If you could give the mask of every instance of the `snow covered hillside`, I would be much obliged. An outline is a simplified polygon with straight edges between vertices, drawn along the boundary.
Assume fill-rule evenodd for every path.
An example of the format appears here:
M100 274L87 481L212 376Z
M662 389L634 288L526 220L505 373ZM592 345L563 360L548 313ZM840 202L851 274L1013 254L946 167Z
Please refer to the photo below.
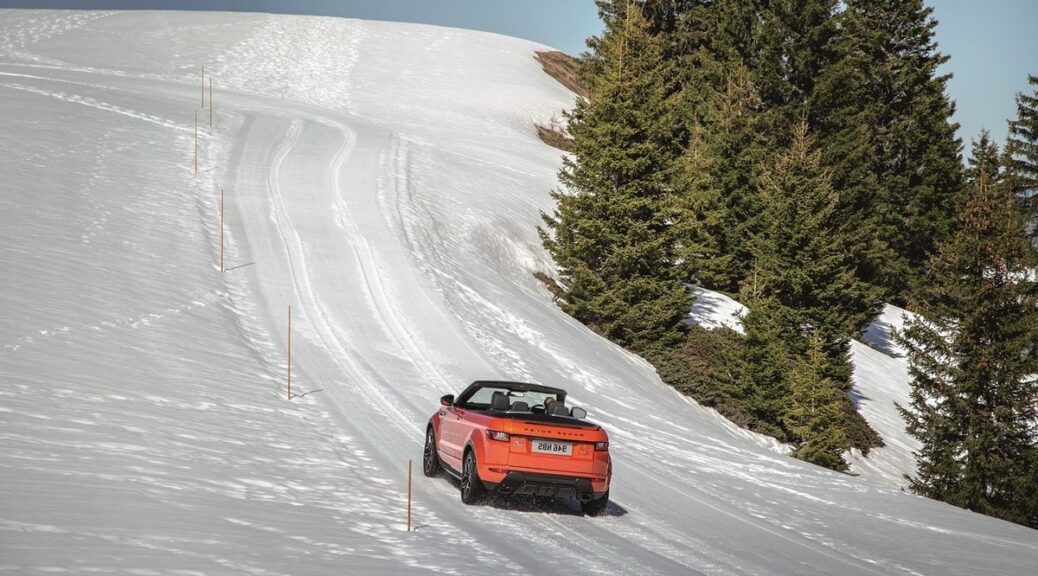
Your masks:
M895 488L796 462L661 384L650 366L600 338L560 312L531 272L552 270L534 227L549 208L560 154L538 141L533 126L570 104L572 95L542 72L532 53L544 46L491 34L424 26L319 18L216 13L0 11L0 573L255 574L442 574L1025 575L1038 566L1038 532L906 494ZM440 396L483 377L528 379L563 387L610 431L615 462L611 509L605 518L582 518L573 506L512 503L463 508L451 480L415 477L415 532L404 531L407 461L420 459L425 422ZM201 64L214 79L214 128L208 128L208 108L199 112L199 174L193 174L195 111L203 104L199 75ZM293 400L285 399L287 307L292 306ZM227 272L219 271L219 190L226 193Z

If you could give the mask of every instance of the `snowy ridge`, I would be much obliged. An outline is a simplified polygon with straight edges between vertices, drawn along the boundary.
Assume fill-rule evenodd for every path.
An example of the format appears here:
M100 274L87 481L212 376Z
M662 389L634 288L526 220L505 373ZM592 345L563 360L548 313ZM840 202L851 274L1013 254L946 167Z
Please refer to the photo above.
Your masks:
M1038 561L1036 532L902 493L896 488L818 469L776 453L774 444L737 428L662 384L648 364L598 337L559 311L531 273L553 269L535 234L540 212L550 210L559 153L540 143L533 128L572 102L572 95L541 71L532 54L544 46L491 34L426 26L322 18L212 13L103 13L2 11L0 15L0 169L7 177L0 190L0 382L0 482L0 572L322 574L326 573L569 574L1027 574ZM407 460L420 460L424 424L439 397L479 377L525 378L562 386L610 431L616 467L610 514L585 519L569 504L461 507L456 485L446 479L415 479L416 531L403 530ZM215 75L215 129L200 129L200 175L193 175L193 110L200 105L199 64ZM227 193L228 272L217 270L220 188ZM287 306L293 306L293 401L285 401ZM863 391L883 413L882 387Z

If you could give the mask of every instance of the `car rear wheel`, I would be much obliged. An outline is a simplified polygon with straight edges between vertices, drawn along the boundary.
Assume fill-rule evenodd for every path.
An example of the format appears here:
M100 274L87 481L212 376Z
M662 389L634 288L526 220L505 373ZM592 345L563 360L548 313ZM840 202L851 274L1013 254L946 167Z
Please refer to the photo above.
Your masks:
M440 474L440 464L437 451L435 435L432 426L427 429L423 458L423 472L426 477L434 477Z
M474 452L470 450L466 454L463 463L463 468L461 476L461 498L464 504L476 504L484 497L485 489L478 475L478 471Z
M608 505L609 494L608 491L599 498L584 502L581 503L581 509L584 514L590 516L599 516L605 511Z

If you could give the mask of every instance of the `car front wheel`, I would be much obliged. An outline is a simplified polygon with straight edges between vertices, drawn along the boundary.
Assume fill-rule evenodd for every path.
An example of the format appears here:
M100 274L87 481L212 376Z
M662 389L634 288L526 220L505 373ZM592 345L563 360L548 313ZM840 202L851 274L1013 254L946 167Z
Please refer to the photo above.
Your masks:
M440 471L440 463L438 458L435 435L432 427L427 429L423 458L423 474L428 477L433 477L438 475Z
M461 498L463 503L468 504L474 504L479 502L484 495L485 489L479 478L475 455L471 450L465 454L461 479Z

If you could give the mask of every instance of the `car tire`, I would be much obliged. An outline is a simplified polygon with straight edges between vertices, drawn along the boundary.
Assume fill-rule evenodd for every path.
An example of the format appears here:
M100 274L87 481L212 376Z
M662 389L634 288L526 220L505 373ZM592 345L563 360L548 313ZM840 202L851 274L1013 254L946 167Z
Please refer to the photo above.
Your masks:
M440 474L441 468L437 450L435 435L433 428L430 426L427 430L426 438L423 457L423 472L426 477L435 477Z
M609 497L608 490L602 497L581 503L581 509L584 514L588 516L599 516L607 509Z
M479 477L476 459L474 451L470 450L466 452L463 462L460 485L461 497L463 504L475 504L480 502L483 498L485 493L485 489Z

